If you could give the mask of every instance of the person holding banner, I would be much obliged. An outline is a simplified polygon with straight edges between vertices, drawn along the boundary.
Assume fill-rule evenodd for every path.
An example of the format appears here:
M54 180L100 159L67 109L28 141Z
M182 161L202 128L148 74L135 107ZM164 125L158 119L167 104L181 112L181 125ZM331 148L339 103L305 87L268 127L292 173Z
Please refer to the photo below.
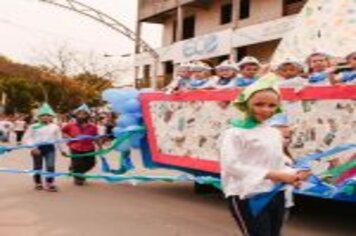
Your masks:
M89 171L96 165L95 149L96 151L95 144L96 142L101 149L100 143L90 139L84 140L72 141L68 143L69 150L72 156L70 170L75 174L82 175ZM62 132L66 138L76 138L82 136L94 136L98 135L98 127L94 124L90 122L90 114L91 112L89 108L85 103L78 108L74 112L75 117L75 121L68 124L62 128ZM78 186L82 186L86 182L85 177L81 176L74 176L74 184ZM77 157L74 156L77 155Z
M280 131L272 127L266 122L274 115L281 112L281 101L279 89L275 85L279 78L275 75L270 73L261 78L255 83L244 89L235 102L236 107L246 114L246 118L241 120L232 120L233 127L225 131L222 135L220 151L221 165L221 175L223 190L228 200L230 210L239 227L244 235L255 236L279 236L284 221L285 201L285 195L284 190L278 191L273 196L260 211L256 211L257 206L253 204L253 198L261 194L271 192L275 187L277 183L283 183L297 187L301 184L303 177L299 171L288 166L285 161L285 155L283 151L283 145L282 136Z
M27 145L38 145L37 147L31 150L31 152L33 159L33 167L34 171L42 171L43 167L43 163L45 163L47 172L51 173L55 173L55 160L56 146L53 144L40 144L47 142L54 142L62 139L60 127L52 122L55 114L51 107L46 103L38 110L37 117L38 122L29 126L24 135L23 139L23 143ZM46 189L51 192L57 192L58 188L54 184L54 177L46 177ZM35 190L43 190L42 177L40 173L34 174ZM57 145L63 153L64 148L59 144Z

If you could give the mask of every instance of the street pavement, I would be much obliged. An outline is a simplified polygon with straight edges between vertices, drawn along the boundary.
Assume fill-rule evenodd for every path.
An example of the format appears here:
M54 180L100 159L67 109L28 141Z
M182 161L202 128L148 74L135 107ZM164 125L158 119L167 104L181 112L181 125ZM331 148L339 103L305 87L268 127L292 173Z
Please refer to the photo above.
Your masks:
M71 179L65 177L56 180L61 192L55 193L34 190L30 175L0 174L1 187L0 192L0 236L143 236L156 236L160 235L169 236L239 236L240 234L228 211L223 197L218 194L203 195L195 193L193 183L151 183L133 186L126 184L108 184L100 181L92 182L85 186L79 187L74 186ZM317 199L297 198L297 205L284 229L283 236L355 236L356 229L355 204L342 204ZM23 169L31 168L31 161L27 151L18 151L0 157L0 167L9 167ZM138 168L136 173L163 175L161 174L176 175L180 173L164 170L146 170ZM68 166L68 159L58 158L59 170L66 170ZM135 162L139 166L137 155ZM115 156L111 154L114 161Z

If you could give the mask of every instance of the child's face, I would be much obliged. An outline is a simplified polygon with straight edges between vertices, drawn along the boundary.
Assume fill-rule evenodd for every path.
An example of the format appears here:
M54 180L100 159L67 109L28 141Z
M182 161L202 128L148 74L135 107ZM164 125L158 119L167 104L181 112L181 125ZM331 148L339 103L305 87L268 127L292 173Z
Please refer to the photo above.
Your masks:
M193 72L193 76L194 78L199 80L206 79L210 76L210 71L204 70L200 70L202 71L195 71Z
M78 120L88 120L89 118L89 114L85 111L78 111L75 115Z
M327 57L322 55L316 55L309 58L309 67L311 68L312 72L321 72L328 68L330 65L329 61Z
M217 75L222 78L232 78L236 76L236 71L232 69L220 69L216 70Z
M177 75L184 78L189 78L191 75L191 71L184 69L179 70L177 71Z
M301 72L300 68L293 64L289 64L289 63L284 65L279 69L279 73L283 78L288 79L290 79L299 76Z
M258 65L254 64L246 64L242 66L241 67L240 73L246 78L254 78L257 74L260 68Z
M276 111L280 104L280 100L279 95L274 92L275 91L267 90L262 90L264 91L259 91L254 94L248 101L247 103L249 110L250 113L254 116L256 120L262 123L272 117L276 112Z
M53 119L53 117L49 115L43 115L39 117L39 120L44 123L51 123Z

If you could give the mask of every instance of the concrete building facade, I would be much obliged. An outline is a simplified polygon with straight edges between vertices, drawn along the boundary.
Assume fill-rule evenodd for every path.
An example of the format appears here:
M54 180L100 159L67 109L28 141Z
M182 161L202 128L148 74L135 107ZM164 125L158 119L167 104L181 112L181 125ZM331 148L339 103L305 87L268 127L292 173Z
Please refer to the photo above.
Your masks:
M293 24L296 14L300 12L307 0L139 0L137 30L138 35L144 38L141 34L142 23L154 23L163 25L162 46L156 50L159 55L159 60L157 72L159 78L157 82L158 87L165 86L173 76L174 64L195 60L208 60L214 65L227 58L239 59L247 55L254 56L263 61L269 61L281 38L293 28ZM137 46L136 51L135 65L140 69L139 77L141 77L139 86L147 86L152 76L154 61L148 53L144 52Z

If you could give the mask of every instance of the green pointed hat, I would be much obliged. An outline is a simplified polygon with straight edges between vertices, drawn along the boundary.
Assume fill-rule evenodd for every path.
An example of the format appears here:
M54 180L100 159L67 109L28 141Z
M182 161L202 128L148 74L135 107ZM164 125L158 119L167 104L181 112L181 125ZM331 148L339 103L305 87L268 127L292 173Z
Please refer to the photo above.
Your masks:
M85 104L83 104L77 108L72 112L75 114L79 112L79 111L83 111L89 114L91 113L90 109L88 105L84 103Z
M51 107L48 103L44 103L38 110L37 113L37 117L39 117L45 115L55 116L56 115L52 108Z
M278 94L280 94L280 92L278 88L277 83L280 79L276 74L272 73L268 73L260 78L254 83L245 88L238 96L234 102L234 105L240 110L244 112L248 111L247 105L247 101L257 92L262 90L266 90L270 89L274 91ZM281 108L277 109L277 113L281 112Z

